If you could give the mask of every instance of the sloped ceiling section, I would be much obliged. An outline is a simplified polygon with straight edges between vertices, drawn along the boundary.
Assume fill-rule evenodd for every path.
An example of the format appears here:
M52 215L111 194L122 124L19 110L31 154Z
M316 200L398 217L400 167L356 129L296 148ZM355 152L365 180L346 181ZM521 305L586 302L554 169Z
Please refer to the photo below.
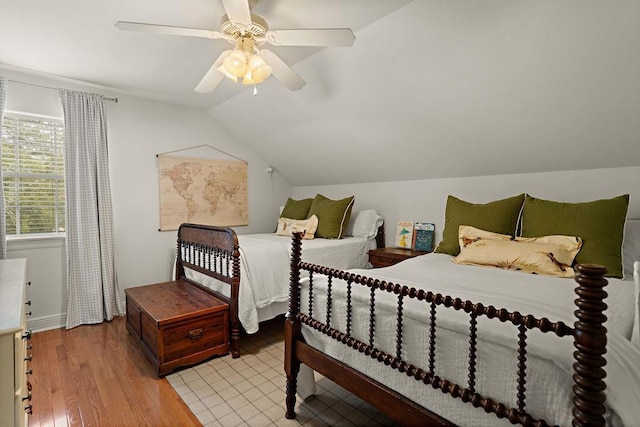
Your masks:
M257 97L247 91L209 110L212 117L265 158L294 186L389 181L632 166L640 166L640 1L561 1L424 1L415 1L358 31L354 47L325 49L298 63L295 69L309 84L296 93L286 91L272 79L259 87Z

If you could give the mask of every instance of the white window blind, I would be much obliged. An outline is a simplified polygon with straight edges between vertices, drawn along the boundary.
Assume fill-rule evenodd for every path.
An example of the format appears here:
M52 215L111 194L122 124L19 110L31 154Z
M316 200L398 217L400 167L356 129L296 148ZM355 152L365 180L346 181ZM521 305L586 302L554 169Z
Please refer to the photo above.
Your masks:
M26 235L48 233L63 233L65 229L64 152L64 122L35 117L9 114L4 116L1 136L2 148L2 167L4 178L3 183L6 208L6 223L7 235Z

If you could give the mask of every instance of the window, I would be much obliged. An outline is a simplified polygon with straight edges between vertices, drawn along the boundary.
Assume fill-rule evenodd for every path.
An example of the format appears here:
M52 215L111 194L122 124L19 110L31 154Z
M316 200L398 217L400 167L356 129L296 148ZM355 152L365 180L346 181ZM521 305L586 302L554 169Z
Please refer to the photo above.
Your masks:
M6 209L6 225L7 235L29 235L47 233L63 233L65 229L64 150L63 146L64 134L64 125L62 121L31 116L12 114L6 114L4 117L1 136L3 181Z

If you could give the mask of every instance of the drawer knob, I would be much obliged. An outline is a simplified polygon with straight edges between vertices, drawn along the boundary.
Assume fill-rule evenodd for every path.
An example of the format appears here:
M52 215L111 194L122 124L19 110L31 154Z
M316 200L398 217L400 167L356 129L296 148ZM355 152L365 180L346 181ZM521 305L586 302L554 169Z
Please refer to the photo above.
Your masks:
M31 391L32 389L32 385L28 380L27 383L27 387L28 391Z
M31 281L28 281L27 284L29 286L31 286Z
M32 397L32 393L30 392L28 392L27 396L23 396L22 399L22 401L29 400L27 401L31 401Z
M23 339L27 340L31 339L32 332L30 328L29 330L25 331L22 336Z
M33 372L33 370L31 369L29 369L25 371L26 376L27 375L31 375Z
M203 328L197 328L199 329L190 330L188 333L188 335L189 339L193 340L201 338L203 334Z
M26 346L27 351L28 350L31 350L32 348L32 344L31 346L30 344Z
M31 316L32 315L32 311L30 311L32 310L28 311L24 314L26 314L26 316Z
M33 354L30 354L24 358L24 361L32 361L33 356L31 355Z
M33 413L33 406L30 404L26 406L25 407L24 409L27 414L30 415Z
M29 301L25 302L25 305L31 306L32 303L31 300L27 300Z

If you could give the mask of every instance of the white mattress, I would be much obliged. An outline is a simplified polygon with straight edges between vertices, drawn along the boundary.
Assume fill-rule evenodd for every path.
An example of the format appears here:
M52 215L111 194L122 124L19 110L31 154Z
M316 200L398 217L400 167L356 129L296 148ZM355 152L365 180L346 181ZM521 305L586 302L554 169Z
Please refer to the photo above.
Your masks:
M266 233L262 234L239 235L241 277L239 295L239 320L247 333L256 333L260 322L285 313L288 306L291 238ZM376 247L375 241L357 237L348 237L341 239L322 239L302 240L302 257L307 262L315 263L338 269L369 268L367 251ZM229 296L230 292L229 285L197 272L187 269L186 274L188 278Z
M573 315L576 283L571 279L561 279L482 267L455 265L448 255L432 254L414 258L384 269L352 272L502 308L566 323L572 327L575 320ZM607 414L610 424L633 426L640 418L640 351L629 342L634 314L633 300L634 284L632 280L610 279L606 290L609 294L606 326L608 330L607 367L607 402L612 411ZM569 337L560 338L537 331L528 331L526 408L533 416L545 418L550 424L571 425L571 387L573 340ZM481 426L510 425L510 423L444 394L343 345L339 345L323 334L305 327L302 333L309 344L361 371L458 425ZM512 406L516 406L517 330L515 326L480 317L478 321L478 337L477 392L495 397ZM467 314L442 307L437 309L436 374L466 387L468 374L469 318ZM428 365L428 303L404 299L403 359L425 369ZM375 346L395 356L396 295L377 291ZM368 312L369 290L354 287L353 299L364 303L354 310L352 335L368 343ZM332 326L345 332L346 316L346 298L344 290L333 280ZM326 300L321 279L314 278L314 317L324 319L326 315ZM312 392L312 372L303 368L299 381L300 394ZM301 312L308 310L307 283L303 281Z

